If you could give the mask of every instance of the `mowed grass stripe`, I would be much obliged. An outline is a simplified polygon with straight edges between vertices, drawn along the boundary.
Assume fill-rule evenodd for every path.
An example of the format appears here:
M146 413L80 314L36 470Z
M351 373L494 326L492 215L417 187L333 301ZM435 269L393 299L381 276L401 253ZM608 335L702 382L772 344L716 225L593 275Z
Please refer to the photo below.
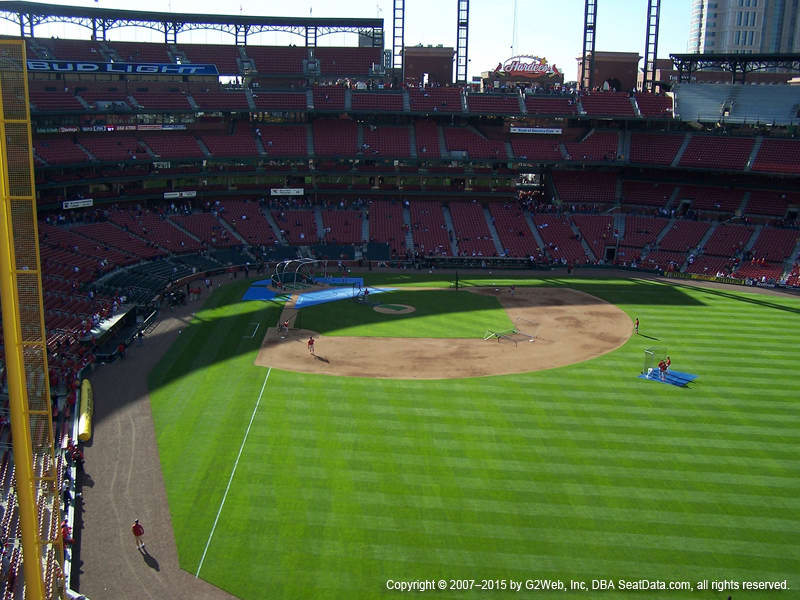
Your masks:
M546 282L587 291L615 303L661 340L657 343L634 336L621 349L587 363L519 376L428 382L335 378L274 371L203 569L204 578L244 598L279 597L375 597L386 579L474 576L474 570L531 576L531 570L551 576L677 577L787 578L797 587L800 557L792 544L800 509L795 489L798 476L797 402L800 386L788 368L798 355L792 337L800 304L796 300L708 293L702 289L656 283L575 279ZM645 346L667 346L676 368L701 375L687 390L636 380ZM200 423L186 417L184 432L179 426L192 404L179 401L170 432L182 442L170 446L178 464L191 453L222 453L222 446L207 447L192 435L204 427L235 428L233 422ZM263 371L251 365L257 342L251 350L210 348L205 361L226 360L228 369ZM182 566L192 571L196 540L176 528ZM212 460L200 461L191 475L216 487ZM182 388L194 381L214 386L187 364ZM166 484L190 495L195 490L175 472L173 481ZM202 504L177 506L191 519L202 519ZM607 594L604 598L636 598L638 594ZM231 393L223 380L213 393ZM194 399L195 408L209 401Z

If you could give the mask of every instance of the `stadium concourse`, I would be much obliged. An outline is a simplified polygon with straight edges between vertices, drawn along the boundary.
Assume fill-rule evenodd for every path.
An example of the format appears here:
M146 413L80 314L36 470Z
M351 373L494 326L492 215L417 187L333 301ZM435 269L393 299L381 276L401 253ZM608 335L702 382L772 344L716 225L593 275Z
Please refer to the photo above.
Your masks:
M617 268L632 276L663 274L743 285L797 289L800 284L800 140L794 139L798 102L796 86L765 86L679 84L669 94L571 89L532 85L481 92L470 86L413 86L384 71L380 47L317 47L318 72L308 72L308 50L296 47L169 44L27 37L30 98L49 365L59 445L68 447L79 379L91 374L103 396L112 397L116 377L147 369L174 336L189 302L222 278L268 272L272 263L297 256L327 258L341 269L586 269ZM96 490L129 497L125 512L147 506L139 516L150 528L170 529L151 428L135 419L148 415L144 380L132 376L130 412L115 412L112 426L146 436L116 455L87 451ZM97 575L95 562L130 539L118 538L122 514L98 494L87 493L87 509L74 527L75 546L69 554L83 560L87 587L103 598L100 581L113 581L114 571ZM215 75L126 74L97 76L48 71L57 62L216 64ZM174 548L164 546L157 586L147 592L152 597L174 597L200 586L193 598L227 597L186 576L167 581L178 569ZM18 519L13 499L13 460L3 453L1 539L17 538ZM2 598L22 598L19 545L3 556ZM135 348L136 333L150 322L136 320L160 313L161 348L146 352ZM129 462L125 483L100 479L116 460ZM93 535L91 546L81 547L81 523ZM4 416L7 412L5 369L0 372ZM8 421L3 416L0 437L8 439ZM62 466L73 460L63 452Z

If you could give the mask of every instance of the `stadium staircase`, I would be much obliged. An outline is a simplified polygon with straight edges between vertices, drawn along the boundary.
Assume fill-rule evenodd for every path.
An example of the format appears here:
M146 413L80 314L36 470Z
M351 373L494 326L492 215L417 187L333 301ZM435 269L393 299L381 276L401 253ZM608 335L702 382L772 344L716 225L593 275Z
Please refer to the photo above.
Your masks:
M322 210L320 205L316 205L314 208L314 215L317 232L317 236L319 240L326 241L325 227L322 215Z
M594 253L583 235L573 220L570 218L568 220L570 228L576 236L580 236L580 243L586 255L591 262L596 262L604 257L597 257Z
M676 169L685 151L688 146L691 139L691 133L686 132L684 140L674 158L670 166Z
M705 234L698 243L694 249L690 249L687 253L687 256L681 269L681 272L685 272L688 265L688 255L693 252L697 255L701 254L705 247L708 241L712 236L714 232L720 224L719 222L713 222Z
M628 155L625 151L625 135L617 135L618 141L616 156L618 157L623 156L628 161ZM617 199L621 198L621 194L618 194Z
M749 204L751 193L748 191L744 193L744 194L740 205L734 214L737 216L741 216L745 214L747 205Z
M676 218L671 218L669 222L665 228L659 233L654 242L654 247L658 247L661 242L665 236L669 233L677 220Z
M314 107L313 91L310 87L306 92L306 106L308 110L314 110L315 106Z
M449 208L446 204L442 204L442 211L447 229L447 233L450 240L450 247L452 256L459 256L459 251L456 239L455 230L453 223L452 216Z
M255 144L259 155L264 156L267 154L265 149L263 145L262 139L258 135L256 136L255 137Z
M258 111L253 97L252 90L248 86L244 86L244 91L250 111L254 113Z
M789 257L784 263L784 271L782 276L782 280L788 277L791 273L795 265L800 258L800 238L798 241L793 251Z
M178 223L167 216L167 220L169 224L173 226L192 239L198 242L202 241L200 238L183 227Z
M680 186L676 186L667 202L665 207L668 211L674 206L676 202L679 197L680 191Z
M367 218L361 217L362 227L362 235L361 235L363 243L367 243L370 241L369 224L369 219Z
M411 158L418 158L417 150L416 135L415 128L413 125L409 125L409 142L410 144L409 149Z
M352 108L352 93L350 89L344 89L344 107L347 112L351 112Z
M760 150L764 140L763 136L757 136L754 144L750 154L744 168L744 171L747 172L751 171L751 168Z
M74 144L83 151L89 159L90 160L98 160L86 147L81 144L77 142Z
M540 249L547 255L546 245L541 237L530 212L526 210L523 214L526 222L528 226L531 231L536 242Z
M570 160L570 157L563 142L559 142L558 145L559 150L563 159L566 160Z
M743 248L744 251L750 251L753 247L758 239L759 236L764 227L764 224L757 224L751 236Z
M414 243L412 231L411 216L410 210L408 206L403 206L403 222L407 229L406 230L405 237L406 247L409 251L413 252L414 248Z
M505 141L504 144L505 149L507 157L510 160L514 160L514 154L510 141Z
M234 238L240 240L244 246L248 246L248 242L223 218L218 218L217 220L223 227L229 231Z
M212 157L212 154L208 148L205 144L200 138L195 136L195 139L197 143L203 152L207 157Z
M287 241L281 233L280 228L275 221L270 211L266 210L267 211L261 211L263 215L264 215L270 226L276 239L278 240L281 245L287 245Z
M198 111L200 110L198 105L194 98L193 98L191 94L186 94L186 98L190 106L193 111Z
M631 135L632 135L630 131L624 131L620 137L621 151L617 154L623 156L624 162L630 162L631 144ZM618 194L617 198L621 198L622 196Z
M620 207L623 197L623 185L622 178L620 177L616 178L615 192L615 206Z
M499 256L503 255L505 250L497 232L494 222L488 207L484 205L483 210L484 216L498 255Z
M305 126L306 132L306 137L307 153L309 157L313 157L315 155L314 146L314 141L312 125L308 122Z
M410 104L410 100L408 92L406 89L402 90L402 94L403 112L408 113L411 111Z
M469 113L469 106L468 106L466 94L462 92L461 94L460 92L460 98L462 110L463 113Z
M525 103L524 95L522 94L521 93L518 97L519 104L520 110L520 114L526 115L528 112L527 107Z
M442 158L449 158L449 152L447 148L443 127L438 124L436 126L437 130L437 134L439 142L439 148Z
M635 95L634 95L630 97L630 101L633 108L635 114L637 118L643 118L643 116L639 107Z
M619 212L614 215L614 228L617 233L617 241L624 239L625 235L625 226L626 222L625 215Z
M363 127L359 124L356 128L356 145L357 149L356 154L363 157L363 150L364 138Z

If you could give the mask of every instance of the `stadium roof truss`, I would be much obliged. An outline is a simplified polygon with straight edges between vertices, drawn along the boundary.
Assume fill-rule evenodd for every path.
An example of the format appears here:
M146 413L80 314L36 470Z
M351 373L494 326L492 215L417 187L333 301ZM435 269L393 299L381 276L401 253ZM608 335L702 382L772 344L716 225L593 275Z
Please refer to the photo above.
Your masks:
M800 54L670 54L671 59L678 73L678 82L683 83L690 82L693 72L704 70L718 70L732 72L732 83L745 83L747 73L773 69L785 69L791 71L800 71Z
M0 18L19 24L21 37L34 37L35 26L51 23L68 23L84 27L92 31L92 39L105 40L107 32L112 29L132 26L147 28L164 33L165 43L175 44L179 33L196 30L214 30L233 35L236 45L246 45L248 35L279 31L298 35L305 38L307 46L315 46L317 38L326 35L345 32L371 35L374 47L383 47L383 19L371 18L318 18L264 17L240 15L185 14L70 6L60 6L34 2L18 1L2 1L0 5Z

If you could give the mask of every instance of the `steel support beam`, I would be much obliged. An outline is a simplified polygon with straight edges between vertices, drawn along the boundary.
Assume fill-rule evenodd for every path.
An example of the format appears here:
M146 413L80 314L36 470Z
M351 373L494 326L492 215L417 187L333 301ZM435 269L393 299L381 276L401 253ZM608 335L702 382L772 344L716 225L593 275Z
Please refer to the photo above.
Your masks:
M655 63L657 58L658 40L660 16L660 8L661 0L648 0L648 4L645 47L642 90L652 92L655 84Z

